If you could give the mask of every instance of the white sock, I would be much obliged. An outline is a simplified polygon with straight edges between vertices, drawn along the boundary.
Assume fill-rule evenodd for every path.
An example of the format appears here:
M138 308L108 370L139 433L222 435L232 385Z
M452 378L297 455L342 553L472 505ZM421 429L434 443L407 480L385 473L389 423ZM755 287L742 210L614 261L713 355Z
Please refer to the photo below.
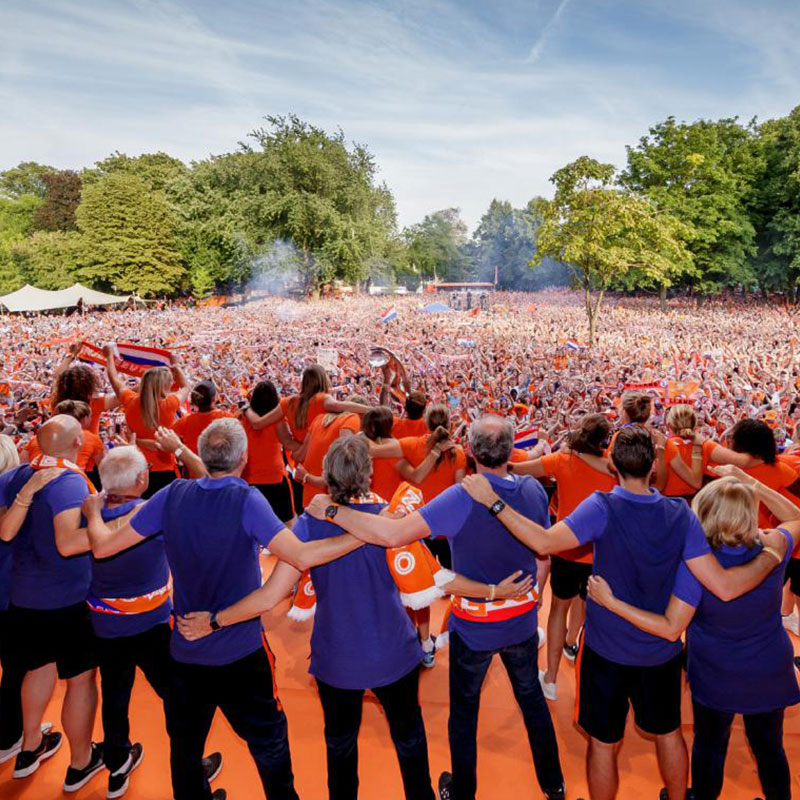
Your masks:
M429 636L429 638L422 642L422 646L423 652L428 653L433 652L435 646L434 639Z

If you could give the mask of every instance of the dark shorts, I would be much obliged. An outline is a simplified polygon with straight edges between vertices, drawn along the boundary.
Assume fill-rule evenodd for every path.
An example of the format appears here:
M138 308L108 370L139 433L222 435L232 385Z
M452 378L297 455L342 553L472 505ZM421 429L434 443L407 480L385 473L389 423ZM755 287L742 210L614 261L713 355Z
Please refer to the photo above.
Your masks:
M269 503L276 516L283 522L287 522L294 517L294 509L292 491L287 476L280 483L266 484L253 484Z
M587 594L588 580L592 572L592 564L572 561L553 555L551 559L550 584L554 597L563 600L571 600L578 595L585 601Z
M787 564L786 571L786 579L789 583L791 592L796 596L800 598L800 558L790 558Z
M579 683L576 701L579 726L590 736L602 742L611 744L621 741L624 735L629 706L633 707L635 724L644 732L651 735L664 735L675 731L681 724L682 653L664 664L653 666L633 666L620 664L604 658L583 644L579 656Z
M51 663L56 663L59 679L73 678L97 666L96 641L90 621L88 608L85 603L75 605L57 609L29 609L12 606L9 610L9 629L13 653L12 657L15 667L25 672L37 669Z

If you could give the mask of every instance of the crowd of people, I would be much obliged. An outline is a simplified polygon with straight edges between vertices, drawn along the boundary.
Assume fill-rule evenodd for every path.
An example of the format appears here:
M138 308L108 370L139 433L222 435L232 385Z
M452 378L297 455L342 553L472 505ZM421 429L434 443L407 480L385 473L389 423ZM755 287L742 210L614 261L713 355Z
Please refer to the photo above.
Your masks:
M296 798L287 721L275 687L275 665L259 618L290 595L299 619L313 617L310 666L323 711L330 799L353 800L358 796L358 736L364 691L372 690L386 714L407 800L475 800L481 687L494 655L500 656L521 712L541 793L550 800L570 797L548 703L557 699L563 658L576 664L576 722L587 738L587 779L591 800L614 799L620 790L616 759L631 706L637 726L654 740L665 800L720 798L731 723L741 713L766 800L791 798L791 772L783 744L784 711L800 701L792 636L799 637L800 553L800 380L793 308L732 300L676 305L665 314L636 299L610 300L598 343L582 343L582 307L566 292L497 296L490 311L426 315L405 299L388 325L378 298L293 302L274 297L233 309L180 307L2 319L0 464L0 763L14 760L13 778L29 779L67 740L71 758L63 790L76 793L106 769L109 799L124 796L145 751L130 738L131 696L137 666L163 701L174 800L225 799L226 790L210 788L223 766L221 753L205 754L206 739L217 708L249 747L268 799ZM432 780L418 690L420 669L431 667L448 639L450 770ZM112 341L167 348L172 366L152 367L136 380L117 371ZM691 762L680 725L683 670L692 695L694 734ZM59 732L44 718L57 677L67 682ZM105 370L79 361L81 340L104 348ZM445 631L432 632L430 605L448 597ZM104 741L91 741L99 694ZM260 572L264 550L278 561L265 583ZM539 626L542 597L549 583L549 613Z

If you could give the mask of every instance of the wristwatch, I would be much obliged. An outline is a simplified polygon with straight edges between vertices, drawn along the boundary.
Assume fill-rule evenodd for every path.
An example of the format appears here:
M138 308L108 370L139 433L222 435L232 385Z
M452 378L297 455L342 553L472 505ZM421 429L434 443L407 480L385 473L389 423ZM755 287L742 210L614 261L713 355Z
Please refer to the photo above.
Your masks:
M325 512L325 519L330 522L334 520L339 510L339 506L335 504L331 504L326 507Z
M181 446L174 451L174 455L179 461L184 451L184 448L185 447Z
M506 505L501 499L499 499L488 509L490 514L495 517L501 513L505 509Z
M218 622L217 617L217 612L213 612L210 617L209 624L211 628L214 632L218 631L222 629L222 625Z

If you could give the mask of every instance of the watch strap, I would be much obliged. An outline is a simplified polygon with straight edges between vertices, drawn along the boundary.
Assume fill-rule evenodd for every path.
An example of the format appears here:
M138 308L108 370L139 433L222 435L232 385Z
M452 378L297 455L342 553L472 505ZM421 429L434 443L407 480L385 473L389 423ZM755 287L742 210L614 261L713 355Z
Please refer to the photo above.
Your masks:
M494 518L498 515L504 510L506 506L505 502L499 499L489 508L489 512Z

